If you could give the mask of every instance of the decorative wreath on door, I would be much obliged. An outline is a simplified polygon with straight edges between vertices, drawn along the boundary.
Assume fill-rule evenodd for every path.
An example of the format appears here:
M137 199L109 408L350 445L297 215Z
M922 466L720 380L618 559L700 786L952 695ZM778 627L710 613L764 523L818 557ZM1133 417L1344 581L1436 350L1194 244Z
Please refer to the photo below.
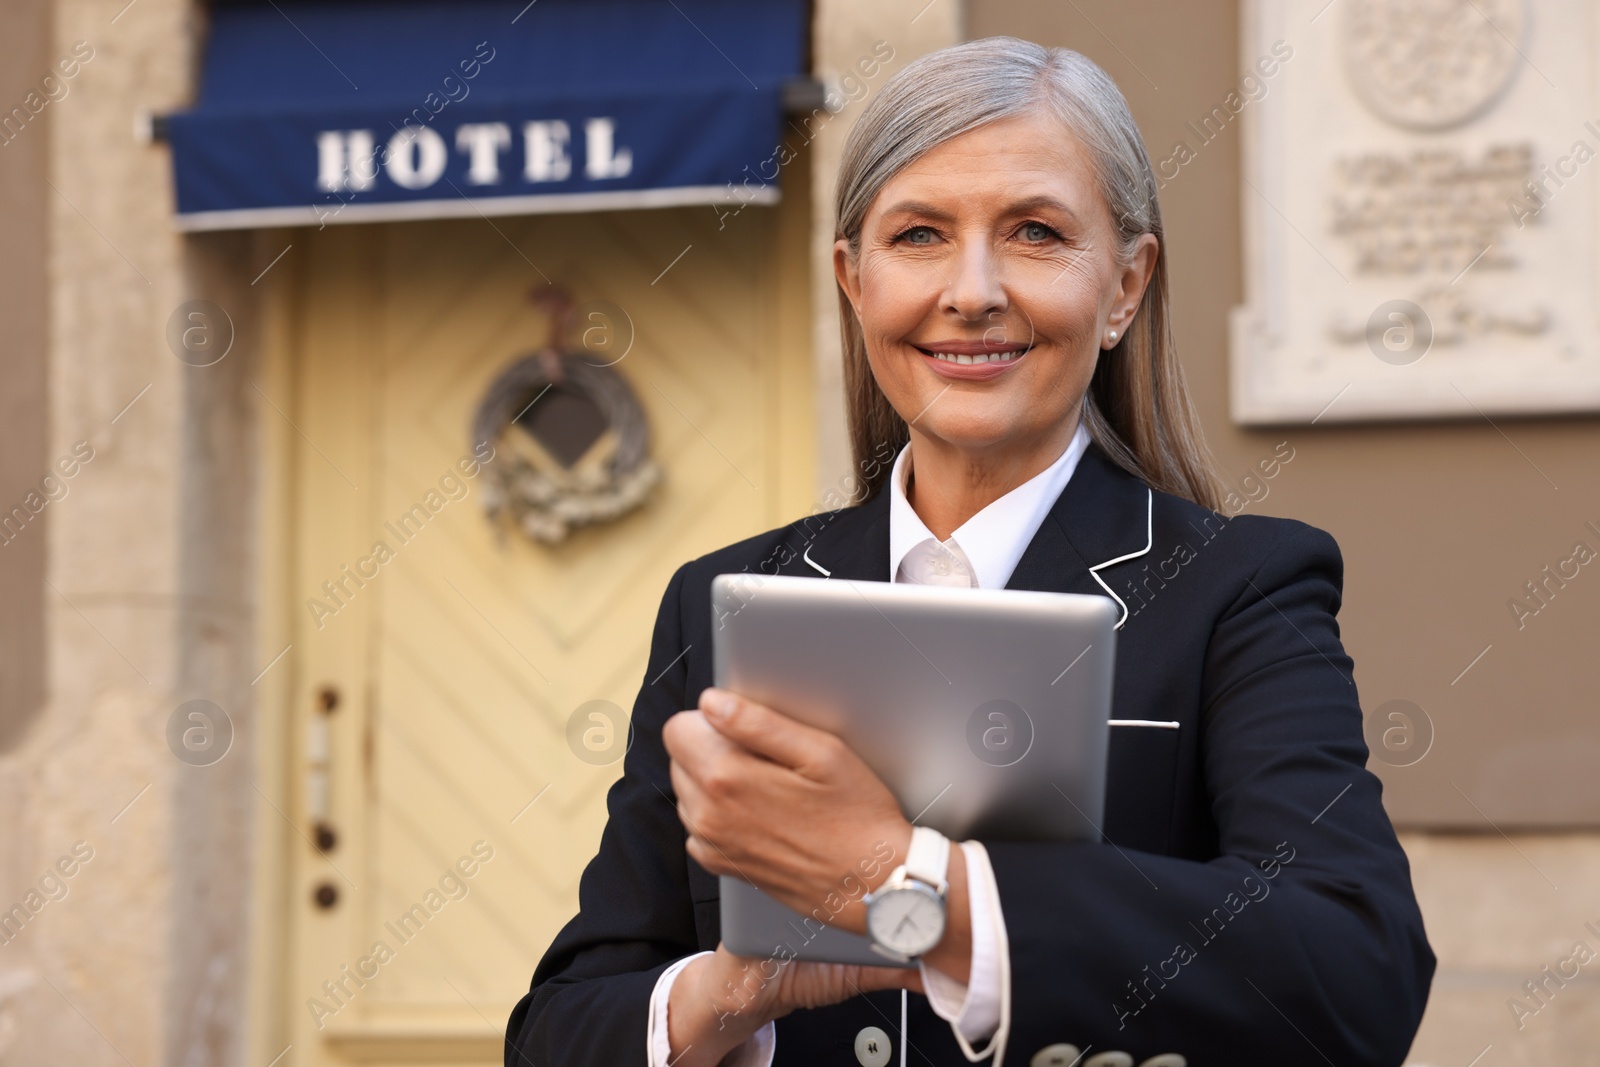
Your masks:
M622 358L611 354L618 344L616 316L627 317L619 308L590 312L583 346L576 349L565 346L575 323L574 309L566 293L554 286L535 292L534 301L551 312L551 334L546 346L509 364L488 387L473 420L472 443L492 442L495 456L483 468L482 506L492 522L512 527L536 542L551 544L563 541L575 528L613 520L642 505L663 475L649 455L649 428L643 411L627 381L613 367ZM603 342L591 348L588 342L603 335Z

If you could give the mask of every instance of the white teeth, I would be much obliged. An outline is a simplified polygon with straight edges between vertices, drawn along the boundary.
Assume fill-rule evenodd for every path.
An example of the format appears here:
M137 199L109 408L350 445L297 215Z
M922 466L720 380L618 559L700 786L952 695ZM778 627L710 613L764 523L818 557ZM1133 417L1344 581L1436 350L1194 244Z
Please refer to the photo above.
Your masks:
M982 364L990 362L1011 362L1023 353L1015 351L1009 351L1000 353L971 355L936 352L930 353L937 359L947 362L952 362L963 365Z

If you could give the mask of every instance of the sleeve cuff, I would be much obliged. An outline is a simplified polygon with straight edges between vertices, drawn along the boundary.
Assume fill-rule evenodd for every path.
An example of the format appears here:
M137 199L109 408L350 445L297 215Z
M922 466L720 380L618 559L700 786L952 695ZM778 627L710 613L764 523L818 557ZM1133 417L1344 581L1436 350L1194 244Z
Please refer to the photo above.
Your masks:
M649 1005L647 1043L649 1067L671 1067L673 1060L670 1047L668 1027L668 1010L671 988L678 974L692 961L712 953L708 951L686 956L674 962L660 975L653 990ZM771 1067L775 1052L775 1023L768 1022L722 1061L721 1067Z
M976 1062L994 1054L995 1067L999 1067L1009 1029L1009 948L996 883L987 853L980 842L970 841L961 844L966 864L968 895L971 915L972 947L969 981L966 985L935 969L919 964L928 999L936 1014L949 1022L969 1062ZM987 1047L975 1051L970 1045L987 1040Z

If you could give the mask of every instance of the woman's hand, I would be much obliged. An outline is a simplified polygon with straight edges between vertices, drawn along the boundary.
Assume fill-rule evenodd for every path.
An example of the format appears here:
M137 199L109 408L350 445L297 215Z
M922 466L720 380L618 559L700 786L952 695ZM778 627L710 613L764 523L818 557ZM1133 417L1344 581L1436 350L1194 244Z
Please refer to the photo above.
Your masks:
M668 1007L668 1034L674 1067L712 1067L766 1023L796 1010L815 1008L837 1003L864 992L900 988L923 992L919 970L816 963L775 959L750 959L736 956L720 945L714 954L691 961L673 982Z
M688 833L687 852L709 872L742 878L798 912L857 934L866 931L863 898L905 860L912 829L886 785L838 738L722 689L704 690L698 711L680 712L662 730L680 817ZM766 1023L796 1010L830 1005L871 990L903 988L924 992L919 970L741 958L720 945L713 955L694 960L678 975L669 998L668 1030L675 1067L714 1064ZM965 862L960 849L951 850L946 934L923 961L966 983L972 949Z
M912 829L886 785L838 738L723 690L712 688L701 694L699 711L681 712L666 722L663 733L680 818L688 832L687 853L709 872L743 878L796 911L857 934L865 931L864 896L905 860Z

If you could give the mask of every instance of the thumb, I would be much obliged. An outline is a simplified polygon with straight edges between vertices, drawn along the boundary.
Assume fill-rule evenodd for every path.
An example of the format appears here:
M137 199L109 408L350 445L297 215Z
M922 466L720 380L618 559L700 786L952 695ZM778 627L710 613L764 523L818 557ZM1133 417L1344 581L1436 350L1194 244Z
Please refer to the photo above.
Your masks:
M831 735L790 718L766 706L723 689L707 688L700 696L699 707L706 720L721 734L755 754L792 769L813 765L823 757L826 748L833 739Z

